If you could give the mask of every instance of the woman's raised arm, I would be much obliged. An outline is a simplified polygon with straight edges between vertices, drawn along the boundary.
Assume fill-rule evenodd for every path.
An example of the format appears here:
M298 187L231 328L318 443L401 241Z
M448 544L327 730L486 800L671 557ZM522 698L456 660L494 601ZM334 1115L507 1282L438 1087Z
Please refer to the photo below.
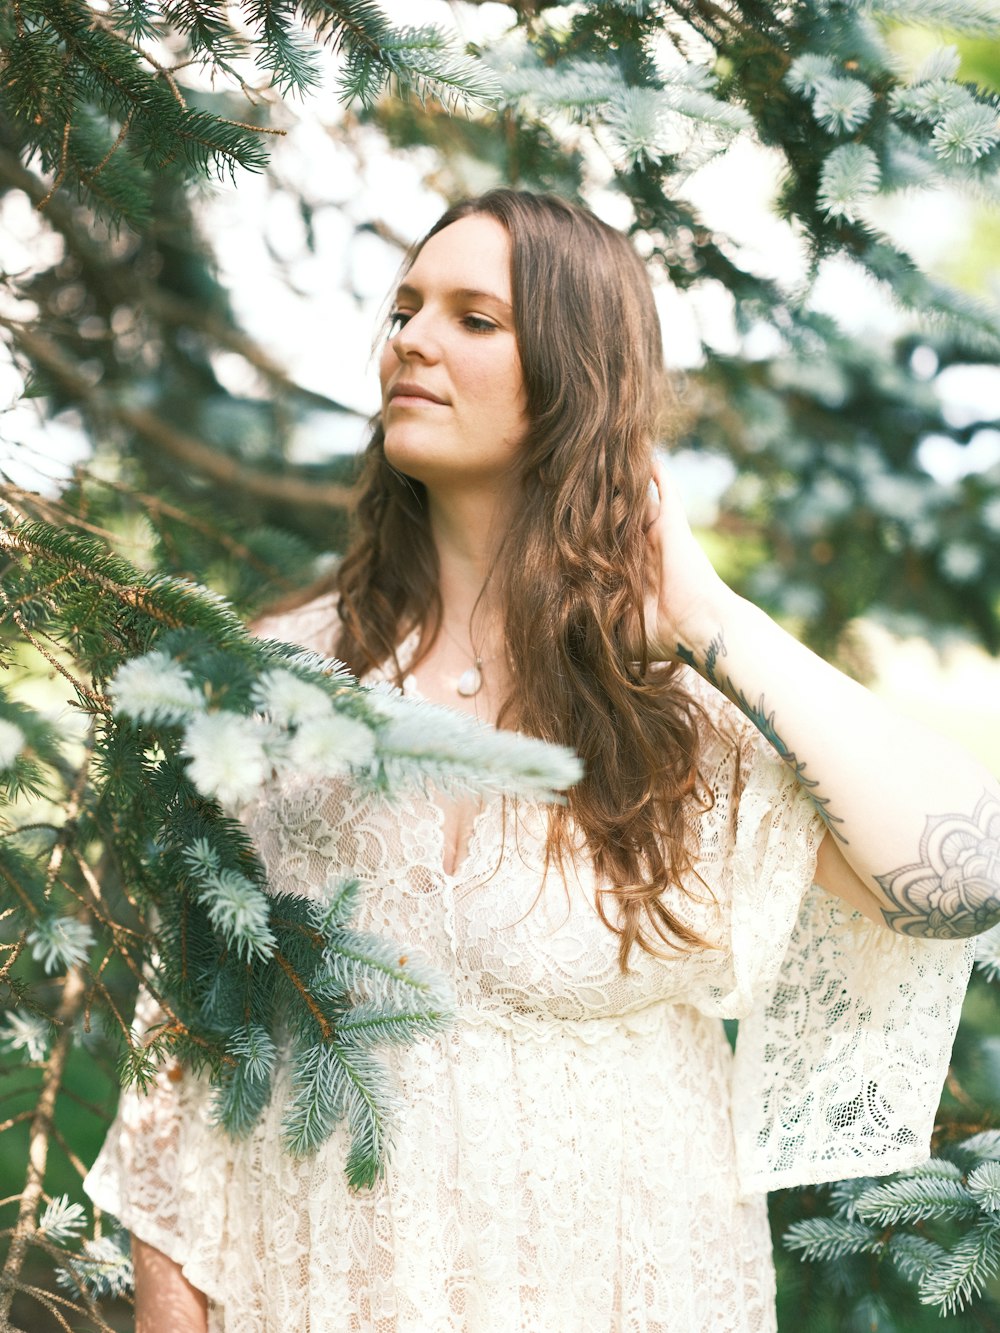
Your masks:
M791 767L828 828L817 870L817 882L892 929L915 936L953 938L980 933L1000 921L1000 786L985 767L955 744L896 713L880 699L804 647L755 606L733 593L720 579L694 539L668 476L658 465L653 476L660 496L651 498L647 519L648 546L646 624L651 656L684 660L737 705Z

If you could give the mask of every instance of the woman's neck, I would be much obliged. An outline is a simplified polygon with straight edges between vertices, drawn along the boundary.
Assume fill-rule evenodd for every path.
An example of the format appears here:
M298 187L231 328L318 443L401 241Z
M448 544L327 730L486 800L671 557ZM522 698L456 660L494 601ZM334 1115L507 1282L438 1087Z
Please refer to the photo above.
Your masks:
M482 653L495 650L499 621L499 611L491 581L496 565L500 545L501 517L492 496L487 502L479 496L451 497L447 503L432 499L429 512L431 532L437 553L443 628L463 641L471 635L474 647Z

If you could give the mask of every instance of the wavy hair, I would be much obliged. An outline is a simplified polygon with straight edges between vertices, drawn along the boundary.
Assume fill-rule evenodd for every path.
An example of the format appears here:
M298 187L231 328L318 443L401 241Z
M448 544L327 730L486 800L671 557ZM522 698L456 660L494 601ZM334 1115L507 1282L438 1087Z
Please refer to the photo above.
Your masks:
M519 458L521 498L492 577L501 609L512 690L500 709L500 724L574 748L584 761L586 775L550 813L547 851L558 862L573 854L574 828L582 832L599 878L612 887L599 889L597 909L606 926L619 936L619 961L624 971L634 944L657 956L703 942L669 904L694 868L685 828L693 804L712 804L698 769L700 708L668 664L650 663L644 629L645 510L654 442L662 426L665 380L659 323L646 271L628 239L585 210L553 196L499 189L450 207L407 258L411 265L426 240L461 218L481 214L499 221L510 237L514 327L522 368L529 425ZM409 629L420 627L416 664L434 644L441 620L437 562L422 484L398 474L385 460L382 426L376 417L359 484L354 537L334 579L342 622L335 652L358 675L391 660L402 683L396 648Z

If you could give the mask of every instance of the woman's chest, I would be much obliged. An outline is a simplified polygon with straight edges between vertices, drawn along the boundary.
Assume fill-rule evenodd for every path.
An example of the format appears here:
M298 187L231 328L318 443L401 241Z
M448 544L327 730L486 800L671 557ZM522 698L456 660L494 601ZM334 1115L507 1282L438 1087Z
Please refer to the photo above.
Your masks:
M718 984L729 963L724 905L701 894L701 902L678 893L677 911L716 948L676 950L659 959L634 948L627 974L618 966L618 936L598 914L598 885L586 856L574 857L563 864L547 863L545 807L499 799L446 801L426 795L410 795L391 802L374 794L363 798L343 784L289 783L245 814L245 821L266 867L273 890L323 898L343 875L359 875L367 884L358 925L416 951L453 983L458 1005L543 1013L555 1018L585 1018L623 1013L659 999L685 1003ZM605 894L604 913L613 923L618 904Z

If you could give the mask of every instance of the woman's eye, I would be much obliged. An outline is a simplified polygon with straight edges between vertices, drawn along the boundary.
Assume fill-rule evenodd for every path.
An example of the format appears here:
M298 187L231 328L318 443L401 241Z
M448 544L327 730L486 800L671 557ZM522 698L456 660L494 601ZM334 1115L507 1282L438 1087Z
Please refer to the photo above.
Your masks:
M467 314L461 317L461 324L469 331L477 334L494 332L497 327L493 321L487 318L472 314ZM397 311L391 313L388 319L387 330L387 336L391 339L407 324L412 317L412 312Z

